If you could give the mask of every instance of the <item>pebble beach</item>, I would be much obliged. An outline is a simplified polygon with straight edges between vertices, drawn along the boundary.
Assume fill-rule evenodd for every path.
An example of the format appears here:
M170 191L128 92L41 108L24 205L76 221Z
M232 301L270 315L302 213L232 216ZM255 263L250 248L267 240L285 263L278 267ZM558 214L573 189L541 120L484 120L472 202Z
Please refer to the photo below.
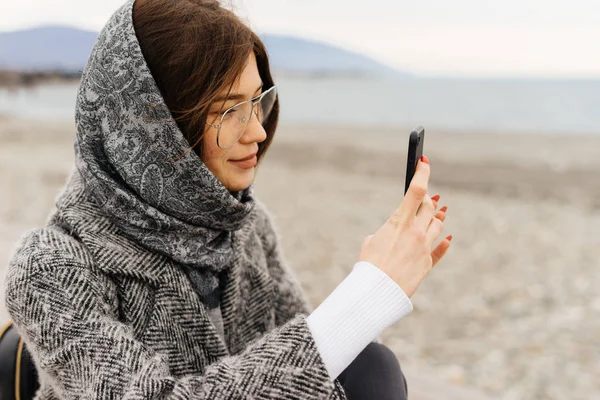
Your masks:
M395 352L407 376L410 399L600 400L600 171L600 135L579 135L459 132L427 129L424 149L431 163L430 195L441 193L440 205L449 206L443 235L454 235L450 252L432 271L412 298L415 311L382 333L382 341ZM347 276L356 261L362 240L377 229L399 204L403 195L406 147L410 128L363 127L281 124L270 150L257 170L256 192L274 216L287 260L315 307ZM36 121L2 116L0 120L0 277L20 236L28 229L42 226L73 164L74 123L68 120ZM0 306L0 324L8 319L3 300Z

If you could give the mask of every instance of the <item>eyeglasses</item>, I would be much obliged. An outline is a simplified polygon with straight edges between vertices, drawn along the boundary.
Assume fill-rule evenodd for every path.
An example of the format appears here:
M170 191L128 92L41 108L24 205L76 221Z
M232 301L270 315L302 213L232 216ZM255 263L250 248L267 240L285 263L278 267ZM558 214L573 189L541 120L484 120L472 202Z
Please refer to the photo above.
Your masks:
M220 148L225 149L232 147L241 137L245 131L248 125L253 113L257 116L258 121L264 126L272 110L277 98L277 91L275 85L258 96L249 100L237 104L227 109L221 116L219 123L213 124L206 122L207 125L217 129L217 144Z

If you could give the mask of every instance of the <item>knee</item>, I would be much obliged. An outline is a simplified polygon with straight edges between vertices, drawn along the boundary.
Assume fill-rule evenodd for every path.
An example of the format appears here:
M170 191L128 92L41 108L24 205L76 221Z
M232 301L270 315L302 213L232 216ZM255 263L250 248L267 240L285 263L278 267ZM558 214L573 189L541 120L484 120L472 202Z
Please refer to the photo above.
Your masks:
M357 358L360 358L362 362L373 365L374 364L378 364L388 366L392 366L399 369L401 368L398 360L396 356L386 345L379 343L372 342L361 352Z
M361 374L370 374L389 377L399 377L406 384L404 375L399 362L395 354L386 346L382 344L372 342L361 352L348 368L349 372L352 374L357 371L361 371Z
M391 349L384 345L379 343L370 343L367 347L367 356L373 357L372 364L379 364L382 372L387 376L399 378L401 386L403 387L406 394L408 390L406 378L403 372L398 359Z
M367 387L370 391L375 390L382 393L378 398L385 399L406 399L408 389L406 380L396 356L387 346L379 343L370 343L357 357L340 376L340 381L346 390L355 396L348 396L349 399L375 398L372 396L357 396L357 393L363 393L363 387Z

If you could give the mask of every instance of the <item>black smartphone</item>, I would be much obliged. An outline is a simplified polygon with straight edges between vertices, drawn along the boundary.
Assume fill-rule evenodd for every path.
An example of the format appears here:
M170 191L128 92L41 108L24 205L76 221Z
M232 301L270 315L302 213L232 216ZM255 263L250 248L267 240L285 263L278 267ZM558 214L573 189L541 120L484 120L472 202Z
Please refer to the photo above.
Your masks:
M410 185L410 183L415 173L417 164L423 154L424 139L425 131L422 126L419 126L410 133L409 140L408 152L407 157L406 178L405 183L405 189L404 193L406 193Z

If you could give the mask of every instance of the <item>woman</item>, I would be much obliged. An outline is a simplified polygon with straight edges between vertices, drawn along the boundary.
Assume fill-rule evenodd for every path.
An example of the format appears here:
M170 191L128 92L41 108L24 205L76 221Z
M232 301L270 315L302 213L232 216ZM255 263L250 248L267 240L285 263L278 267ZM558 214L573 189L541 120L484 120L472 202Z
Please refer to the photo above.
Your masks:
M22 238L10 264L7 279L6 305L40 372L39 398L72 398L313 399L406 398L406 388L397 360L385 346L372 342L382 330L413 310L409 299L430 269L448 250L450 237L430 251L442 228L445 211L436 211L438 197L427 196L428 162L420 162L408 195L386 223L363 242L355 269L316 310L312 310L292 273L286 268L271 217L255 196L253 182L257 165L274 139L279 107L264 45L253 32L213 0L129 0L113 15L102 30L83 73L77 99L75 154L76 164L45 227L31 231Z

